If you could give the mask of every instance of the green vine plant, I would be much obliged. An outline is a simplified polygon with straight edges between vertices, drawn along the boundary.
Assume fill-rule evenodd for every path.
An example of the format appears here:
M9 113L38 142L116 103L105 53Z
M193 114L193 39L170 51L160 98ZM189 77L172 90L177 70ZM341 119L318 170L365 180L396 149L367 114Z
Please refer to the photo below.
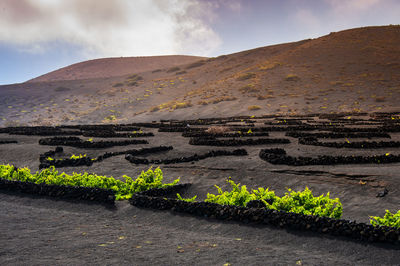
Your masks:
M82 173L74 173L71 175L64 173L60 173L53 167L48 168L34 174L27 168L17 168L11 165L0 165L0 178L1 178L13 181L30 182L38 184L58 185L84 187L90 187L106 189L110 189L115 191L116 200L123 200L130 199L134 193L155 188L166 188L177 184L180 180L179 178L170 183L163 183L163 174L161 169L157 167L154 171L151 167L146 172L142 171L140 175L135 180L128 176L124 175L125 182L111 177L102 176L94 174L90 174L86 172Z
M178 192L177 195L178 200L184 201L187 202L196 202L197 195L193 196L195 197L189 198L182 198L182 197Z
M298 213L306 215L314 215L339 219L342 215L343 209L339 198L331 199L329 192L325 195L321 195L317 197L313 195L311 190L307 187L302 191L297 192L290 189L285 194L285 196L281 197L276 196L274 191L270 190L267 188L259 188L248 191L246 185L237 184L232 180L229 177L227 181L231 186L231 191L224 191L219 187L215 185L218 191L217 195L208 193L205 202L210 202L225 205L232 205L245 207L247 203L253 200L259 200L263 202L266 208L276 210L288 212Z
M374 226L384 226L395 227L400 228L400 210L396 213L392 213L388 210L386 210L384 217L374 216L370 216L370 223Z
M87 155L85 154L81 155L83 154L76 155L72 154L74 155L71 155L70 159L79 159L87 157Z

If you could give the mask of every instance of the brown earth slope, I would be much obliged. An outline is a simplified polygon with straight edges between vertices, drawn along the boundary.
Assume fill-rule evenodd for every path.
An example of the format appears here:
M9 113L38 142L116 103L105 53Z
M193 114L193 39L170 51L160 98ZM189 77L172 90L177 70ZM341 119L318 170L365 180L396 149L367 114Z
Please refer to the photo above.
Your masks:
M170 56L160 56L138 57L103 58L86 61L78 63L53 71L28 81L29 82L37 82L63 80L72 80L111 77L125 75L135 72L153 71L161 68L170 67L177 65L185 64L200 60L203 57L176 55L172 55Z
M90 67L85 68L86 63L77 64L84 75L85 80L60 80L41 82L31 82L0 87L1 94L0 103L0 124L36 124L120 122L141 121L176 118L180 119L206 117L244 115L318 113L399 111L400 81L400 26L384 26L353 29L329 34L319 38L284 44L269 46L218 57L198 60L192 57L187 58L190 62L174 62L167 66L160 60L164 57L154 57L157 68L146 65L136 69L123 70L95 67L106 77L89 79ZM46 79L70 79L69 74L60 70L60 76L49 74ZM41 81L40 77L34 81Z

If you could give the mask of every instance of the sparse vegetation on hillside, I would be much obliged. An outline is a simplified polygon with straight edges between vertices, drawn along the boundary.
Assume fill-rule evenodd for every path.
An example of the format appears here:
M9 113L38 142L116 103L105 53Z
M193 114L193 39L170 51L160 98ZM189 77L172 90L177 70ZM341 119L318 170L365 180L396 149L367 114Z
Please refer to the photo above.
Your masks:
M124 84L120 82L113 84L113 87L120 87L124 86Z
M127 80L133 80L137 81L139 80L143 80L143 77L137 74L133 74L129 76L128 76Z
M239 89L239 90L242 94L251 93L255 93L260 91L261 90L254 85L256 84L248 84L244 86Z
M225 101L232 101L237 100L237 98L233 96L222 96L214 99L208 100L202 100L197 103L200 105L216 104Z
M261 107L257 105L250 105L252 106L248 106L248 110L250 111L257 110L261 109Z
M244 81L255 77L257 75L254 73L248 72L250 73L246 73L242 74L238 77L237 78L236 80L239 81Z
M54 89L56 92L68 91L72 90L70 88L59 86L61 87L58 87Z
M199 67L205 64L206 62L204 60L200 60L202 61L195 62L186 67L186 69L189 69Z
M106 117L105 116L104 120L109 121L113 121L117 119L118 118L114 115L110 115Z
M150 110L152 112L154 112L165 109L174 110L178 109L187 108L193 106L191 102L190 101L186 102L170 101L171 102L164 103L157 106L153 106Z
M133 74L129 76L126 81L126 85L131 86L136 86L138 85L138 81L144 80L143 79L143 77L139 75L135 74Z
M287 81L297 81L301 79L296 75L294 74L288 74L285 79Z
M269 62L267 62L265 63L258 68L261 70L268 70L273 69L283 64L275 62L272 62L274 63Z
M178 67L171 67L173 68L169 68L167 71L167 73L176 72L180 70L180 68Z
M257 99L260 100L270 99L277 98L275 96L268 94L266 95L257 95Z

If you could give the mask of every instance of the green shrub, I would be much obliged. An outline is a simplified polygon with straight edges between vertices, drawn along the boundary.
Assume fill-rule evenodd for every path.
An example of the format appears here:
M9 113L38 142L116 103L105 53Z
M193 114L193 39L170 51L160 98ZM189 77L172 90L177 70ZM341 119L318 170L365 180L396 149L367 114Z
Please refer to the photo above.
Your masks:
M74 160L79 159L85 158L88 156L85 154L81 155L83 154L76 155L72 154L74 155L71 155L70 159L76 159Z
M382 217L374 216L370 216L370 223L374 226L385 226L396 227L400 228L400 209L397 213L393 213L393 214L388 210L386 210L386 212L383 218Z
M113 121L117 119L118 118L114 115L111 115L106 117L105 116L104 120Z
M131 177L124 175L125 182L112 177L100 176L95 174L83 173L74 173L71 175L64 173L59 174L59 172L53 167L32 174L28 168L16 168L10 165L0 165L0 178L15 181L30 182L38 184L59 185L83 187L91 187L115 190L116 196L116 200L122 200L131 198L134 193L154 188L162 188L172 186L178 183L179 179L174 180L172 183L163 184L163 174L160 168L156 168L153 172L151 168L145 172L143 170L140 175L134 180Z
M182 201L191 202L195 202L197 197L197 195L191 198L182 198L182 197L178 192L177 195L177 199Z
M226 205L246 206L249 201L256 200L260 200L265 203L266 208L276 210L303 214L308 215L314 215L335 218L340 218L342 214L342 204L338 198L330 199L329 192L325 195L327 196L322 195L318 197L313 196L312 191L306 187L304 191L295 192L290 189L285 194L285 196L281 197L276 196L274 191L271 191L267 188L259 188L250 192L247 189L246 185L235 184L230 178L226 181L232 186L232 191L221 191L223 190L216 185L219 195L209 194L208 192L206 202L211 202Z

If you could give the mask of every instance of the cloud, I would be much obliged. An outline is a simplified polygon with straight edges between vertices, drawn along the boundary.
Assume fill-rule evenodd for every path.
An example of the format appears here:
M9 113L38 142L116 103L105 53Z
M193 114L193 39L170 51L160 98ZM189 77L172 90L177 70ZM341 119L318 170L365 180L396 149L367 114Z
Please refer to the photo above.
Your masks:
M311 10L307 9L298 9L295 14L294 16L296 20L297 23L300 23L301 27L304 27L308 29L309 30L319 31L321 28L321 22L319 18L315 15L314 14Z
M332 31L338 31L346 29L365 26L378 25L397 24L400 13L400 2L397 0L324 0L315 5L295 5L293 20L295 26L304 36L315 37L326 34Z
M336 12L351 12L368 10L370 8L382 2L382 0L330 0L325 0L330 6L334 8Z
M186 54L209 55L219 47L222 42L220 38L210 25L210 21L217 15L215 11L216 7L206 1L196 0L116 0L112 1L82 0L1 0L0 5L0 43L16 46L22 51L34 53L43 52L53 43L67 43L71 45L82 47L82 52L91 56L129 56L167 54ZM220 0L222 5L226 0Z

